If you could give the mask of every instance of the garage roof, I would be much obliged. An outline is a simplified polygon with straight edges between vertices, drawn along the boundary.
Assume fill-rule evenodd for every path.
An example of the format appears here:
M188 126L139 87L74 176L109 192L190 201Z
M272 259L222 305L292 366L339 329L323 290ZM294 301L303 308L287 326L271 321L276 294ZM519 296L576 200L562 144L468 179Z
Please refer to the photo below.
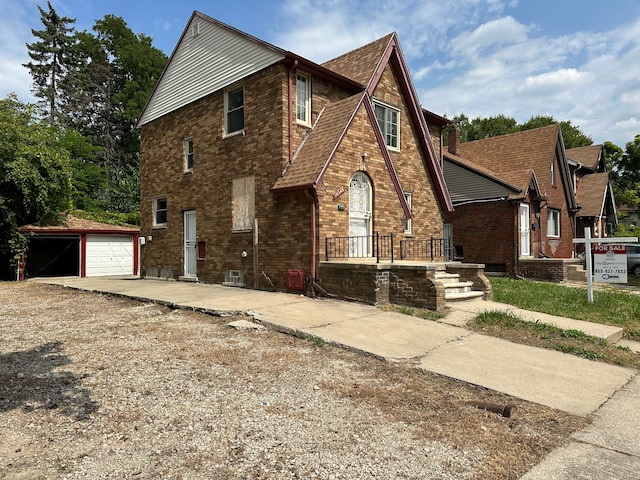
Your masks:
M29 232L34 233L78 233L123 234L135 234L139 233L140 229L132 226L121 226L97 222L79 218L68 214L63 216L61 222L56 225L45 226L31 225L26 225L20 228L21 232L25 233Z

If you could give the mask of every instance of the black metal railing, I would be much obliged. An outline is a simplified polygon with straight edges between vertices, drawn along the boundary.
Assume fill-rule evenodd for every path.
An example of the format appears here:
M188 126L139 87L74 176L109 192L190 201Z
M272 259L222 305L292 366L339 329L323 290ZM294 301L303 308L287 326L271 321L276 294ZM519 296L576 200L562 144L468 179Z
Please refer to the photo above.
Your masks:
M447 260L451 260L451 245L449 239L443 238L436 238L432 237L426 240L406 239L400 241L400 260L425 260L433 261L437 259Z
M325 237L325 257L327 261L334 259L365 258L375 258L379 264L380 259L394 261L394 245L393 234L385 235L380 235L377 231L374 235L360 236L330 237Z
M377 231L374 235L362 236L325 237L325 257L327 261L339 259L362 258L375 258L378 263L381 259L393 262L396 257L395 253L394 234L380 235ZM451 243L449 239L432 237L426 240L410 239L401 240L399 244L401 260L425 260L429 261L442 260L448 261L452 260Z

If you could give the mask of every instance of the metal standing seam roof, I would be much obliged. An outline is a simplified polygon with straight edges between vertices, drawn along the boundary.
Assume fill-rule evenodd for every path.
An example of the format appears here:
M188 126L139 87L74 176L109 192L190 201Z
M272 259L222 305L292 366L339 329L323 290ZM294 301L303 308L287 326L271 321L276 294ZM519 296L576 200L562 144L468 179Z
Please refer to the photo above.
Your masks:
M527 191L531 180L533 171L541 185L551 184L550 173L551 162L554 158L559 138L560 128L558 124L539 128L460 144L460 157L467 159L472 159L474 163L495 173L496 177L510 185L515 186L523 192Z

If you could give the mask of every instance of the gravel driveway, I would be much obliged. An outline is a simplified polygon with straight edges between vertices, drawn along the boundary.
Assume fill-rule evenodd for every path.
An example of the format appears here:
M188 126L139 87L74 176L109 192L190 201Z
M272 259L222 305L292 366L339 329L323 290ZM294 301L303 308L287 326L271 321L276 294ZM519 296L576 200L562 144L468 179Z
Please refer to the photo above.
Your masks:
M228 324L243 318L219 317L29 282L0 284L0 478L15 479L402 479L517 479L550 450L564 443L572 432L583 427L587 420L436 375L426 374L409 363L389 363L327 345L312 339L301 339L264 329L234 329ZM517 405L517 415L508 419L467 404L470 400Z

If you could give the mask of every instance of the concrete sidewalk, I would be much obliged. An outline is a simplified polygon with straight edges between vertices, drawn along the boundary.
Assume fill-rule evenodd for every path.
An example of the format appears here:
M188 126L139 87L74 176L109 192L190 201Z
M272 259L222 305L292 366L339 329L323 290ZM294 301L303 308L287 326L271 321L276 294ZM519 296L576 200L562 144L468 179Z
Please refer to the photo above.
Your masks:
M507 305L479 300L450 304L450 312L441 323L381 310L373 306L327 299L312 299L303 296L193 283L142 280L137 277L82 278L66 277L38 281L84 290L115 294L177 307L191 308L221 315L248 313L257 321L280 331L316 336L330 342L386 359L415 359L421 368L581 416L595 413L595 420L588 428L573 435L568 445L552 452L522 478L526 480L640 479L640 381L635 370L582 359L567 354L516 344L500 339L471 332L462 327L468 319L484 311L509 311L524 319L554 324L562 328L572 328L603 338L614 338L620 333L609 327L520 310Z
M111 293L170 305L207 311L218 315L248 313L258 321L277 330L320 337L324 340L386 359L415 359L423 369L485 387L577 415L585 416L595 411L637 373L631 369L591 361L554 351L526 346L462 329L464 318L485 310L505 310L510 306L484 301L450 303L451 312L443 322L436 322L382 310L373 306L324 298L316 299L294 294L276 293L197 283L145 280L134 277L96 277L88 278L66 277L39 280L90 291ZM591 328L593 333L608 335L606 331L595 332L596 326L580 322L579 326Z

